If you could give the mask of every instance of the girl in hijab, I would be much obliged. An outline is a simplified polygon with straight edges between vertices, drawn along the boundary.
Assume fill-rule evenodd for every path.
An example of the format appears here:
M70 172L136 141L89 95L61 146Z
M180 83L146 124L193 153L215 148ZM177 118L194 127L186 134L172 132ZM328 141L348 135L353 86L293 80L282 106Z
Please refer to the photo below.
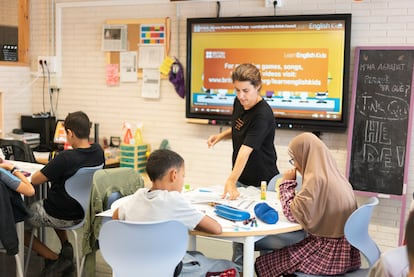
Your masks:
M279 187L280 191L280 199L284 214L289 221L299 223L308 234L305 239L297 243L258 257L255 264L256 272L259 277L273 277L296 272L319 275L337 275L358 269L361 264L359 251L348 243L344 236L344 224L353 211L357 209L357 202L351 185L339 170L333 157L324 143L312 133L303 133L292 139L288 147L288 153L291 158L290 162L295 168L284 173L282 182ZM297 185L296 178L296 170L302 175L303 184L300 190L296 195L295 190Z

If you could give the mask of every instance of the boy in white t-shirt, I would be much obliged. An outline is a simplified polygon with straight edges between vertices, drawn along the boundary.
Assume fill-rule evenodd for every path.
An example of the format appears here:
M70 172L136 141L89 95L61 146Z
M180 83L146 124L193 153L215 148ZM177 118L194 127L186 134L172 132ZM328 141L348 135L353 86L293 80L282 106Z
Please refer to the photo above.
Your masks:
M180 221L190 230L197 230L213 234L218 234L222 233L222 227L217 221L193 207L190 202L183 198L181 194L185 174L184 161L180 155L170 150L161 149L153 151L148 159L146 169L152 184L151 188L142 188L137 191L127 200L121 204L113 213L113 219L118 219L130 221L151 221L174 220ZM182 261L177 267L174 276L178 275L183 277L216 276L221 276L238 277L239 274L236 269L237 265L225 259L213 259L205 257L200 253L195 251L189 251L185 256Z
M188 227L189 230L197 230L213 234L220 234L222 231L222 227L217 221L201 212L194 207L180 195L184 181L185 171L183 158L172 150L161 149L153 152L148 159L147 164L147 173L152 183L151 189L141 188L117 209L113 212L113 219L119 219L131 221L149 221L172 220L178 220Z

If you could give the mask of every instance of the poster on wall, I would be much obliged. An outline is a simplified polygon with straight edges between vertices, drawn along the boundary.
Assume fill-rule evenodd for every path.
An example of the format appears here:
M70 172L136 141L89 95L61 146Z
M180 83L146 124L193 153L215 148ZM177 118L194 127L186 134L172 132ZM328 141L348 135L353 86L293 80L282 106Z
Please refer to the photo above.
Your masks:
M113 25L105 24L104 26L103 24L102 39L102 50L105 51L126 51L127 49L127 26L126 24L120 25Z
M137 52L135 51L127 51L125 52L121 52L120 55L120 82L137 82Z

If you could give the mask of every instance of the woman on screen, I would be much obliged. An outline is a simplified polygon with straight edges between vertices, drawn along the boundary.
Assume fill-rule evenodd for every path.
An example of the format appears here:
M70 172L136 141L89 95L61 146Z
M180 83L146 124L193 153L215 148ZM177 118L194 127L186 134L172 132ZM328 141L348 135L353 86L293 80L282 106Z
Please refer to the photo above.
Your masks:
M227 196L231 199L236 199L240 194L236 186L253 186L260 187L260 182L264 181L268 182L273 177L279 173L276 163L277 157L274 144L275 130L276 126L273 112L271 108L260 94L262 83L259 69L254 64L240 64L233 72L231 76L236 94L236 97L233 106L232 127L218 134L210 136L207 141L208 147L211 147L220 141L227 138L231 138L233 143L232 167L232 171L225 183L223 198Z
M292 139L288 147L288 153L291 158L290 163L295 167L285 172L279 188L281 205L285 216L290 221L299 223L308 234L305 239L297 243L258 257L255 264L256 272L259 277L271 277L298 272L316 275L339 275L359 268L361 263L359 251L348 243L344 235L344 227L347 219L357 207L356 199L351 185L338 168L334 159L328 148L318 137L311 133L303 133ZM302 175L302 186L298 193L294 192L297 185L296 178L296 170Z

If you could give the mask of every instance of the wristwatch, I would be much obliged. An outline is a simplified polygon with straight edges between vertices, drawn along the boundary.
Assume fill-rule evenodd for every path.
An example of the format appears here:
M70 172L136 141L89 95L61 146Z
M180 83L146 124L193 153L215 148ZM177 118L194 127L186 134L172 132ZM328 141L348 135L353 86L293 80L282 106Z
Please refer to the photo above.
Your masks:
M18 171L18 168L14 166L10 171L12 175L13 174L14 174L15 171Z

